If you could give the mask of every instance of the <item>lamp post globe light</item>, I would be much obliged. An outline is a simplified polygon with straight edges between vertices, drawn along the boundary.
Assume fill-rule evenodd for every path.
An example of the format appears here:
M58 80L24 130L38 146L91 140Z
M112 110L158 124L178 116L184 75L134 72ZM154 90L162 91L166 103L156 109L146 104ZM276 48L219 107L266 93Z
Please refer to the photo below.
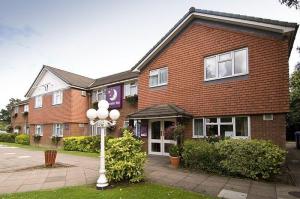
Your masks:
M98 102L98 110L93 109L89 109L86 114L90 121L90 123L93 127L95 125L101 129L100 154L100 162L99 177L97 181L97 186L96 184L97 189L103 189L108 186L108 182L105 173L106 173L105 164L105 129L110 126L114 126L116 124L116 120L120 117L120 115L119 111L115 109L110 111L111 112L108 111L109 105L109 104L106 100L102 100ZM108 115L110 117L111 121L107 120Z

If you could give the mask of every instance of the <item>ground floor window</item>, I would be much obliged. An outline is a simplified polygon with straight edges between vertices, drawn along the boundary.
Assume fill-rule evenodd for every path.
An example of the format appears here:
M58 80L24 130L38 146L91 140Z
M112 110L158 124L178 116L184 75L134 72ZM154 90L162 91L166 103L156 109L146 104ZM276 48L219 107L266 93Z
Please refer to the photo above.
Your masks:
M53 124L53 134L52 135L56 137L63 137L63 124Z
M42 125L36 125L35 128L35 135L37 135L42 136L43 134L43 129Z
M250 117L248 116L243 116L229 117L225 116L227 117L220 117L198 118L194 118L193 121L193 137L195 138L207 136L212 136L233 137L249 137L250 127Z

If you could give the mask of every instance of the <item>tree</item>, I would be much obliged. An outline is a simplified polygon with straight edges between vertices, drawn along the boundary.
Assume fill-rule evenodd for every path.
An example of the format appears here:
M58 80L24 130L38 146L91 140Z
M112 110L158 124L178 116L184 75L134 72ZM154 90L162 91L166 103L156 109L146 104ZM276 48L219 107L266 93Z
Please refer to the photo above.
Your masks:
M10 97L9 102L6 106L6 109L1 109L0 114L0 120L5 122L10 123L11 121L11 114L13 110L13 107L20 102L21 102L21 100L16 98L17 99L13 98L11 98Z
M279 0L280 3L285 5L291 8L291 7L295 7L295 9L299 9L300 7L300 1L298 0Z

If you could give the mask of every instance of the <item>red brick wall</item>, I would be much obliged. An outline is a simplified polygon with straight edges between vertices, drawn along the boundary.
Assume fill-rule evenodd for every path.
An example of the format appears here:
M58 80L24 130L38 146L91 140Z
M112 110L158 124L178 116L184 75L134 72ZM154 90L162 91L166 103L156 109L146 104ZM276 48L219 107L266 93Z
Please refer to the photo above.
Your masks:
M141 109L155 104L170 103L176 104L195 116L229 115L246 114L273 113L279 113L288 112L289 108L288 85L288 42L284 41L221 29L209 27L197 24L192 24L152 61L147 66L141 73L139 77L139 99L138 108ZM222 82L204 83L204 58L208 56L240 48L248 47L249 61L249 74L246 79L228 79ZM164 87L151 89L149 87L149 71L162 67L168 67L169 74L168 85Z
M89 135L88 132L88 124L84 124L84 127L79 127L79 123L66 123L63 131L63 137L78 136L85 136ZM41 138L40 142L38 143L39 145L50 146L56 146L52 143L51 136L52 138L53 128L53 124L44 124L43 127L43 135ZM30 125L30 138L32 146L34 143L33 136L35 132L35 125ZM62 141L61 140L60 145L62 145ZM67 124L68 127L66 127Z
M63 90L63 103L58 105L52 105L52 93L45 94L43 97L43 107L39 108L34 108L35 102L35 98L30 98L29 103L30 112L29 117L29 124L37 124L60 123L66 123L71 122L84 123L88 122L86 118L86 112L88 108L89 101L88 96L81 96L81 91L76 89L71 89Z
M13 111L11 119L11 124L14 129L16 126L20 126L21 128L19 132L20 133L25 133L26 129L24 129L24 125L27 123L28 119L28 115L25 115L23 114L24 110L24 105L20 105L18 109L18 112L16 116L15 117L14 109Z

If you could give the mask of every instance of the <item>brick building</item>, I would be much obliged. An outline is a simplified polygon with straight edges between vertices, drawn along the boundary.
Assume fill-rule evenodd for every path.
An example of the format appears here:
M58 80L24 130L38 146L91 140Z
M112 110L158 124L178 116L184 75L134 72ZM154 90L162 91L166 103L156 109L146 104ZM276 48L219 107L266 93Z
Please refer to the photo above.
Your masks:
M281 146L285 144L285 116L289 109L289 81L288 60L298 28L297 24L253 17L197 9L192 8L131 70L98 79L92 79L50 67L45 66L26 95L29 99L29 121L31 134L38 132L41 126L46 141L54 133L63 131L63 136L84 135L92 135L97 134L98 130L89 127L85 112L101 99L113 100L110 107L120 109L121 115L116 128L111 130L116 137L120 135L119 129L131 123L135 128L135 133L145 141L145 149L150 154L167 155L169 146L174 143L168 131L177 123L183 123L185 127L185 138L199 138L212 135L221 136L229 136L234 138L267 139ZM60 102L60 98L64 101L59 104L53 104L53 100ZM44 80L48 73L48 81ZM43 106L39 107L42 100Z
M18 103L18 104L13 107L11 118L11 124L14 133L22 133L29 134L29 128L28 117L29 109L28 100L25 100Z

